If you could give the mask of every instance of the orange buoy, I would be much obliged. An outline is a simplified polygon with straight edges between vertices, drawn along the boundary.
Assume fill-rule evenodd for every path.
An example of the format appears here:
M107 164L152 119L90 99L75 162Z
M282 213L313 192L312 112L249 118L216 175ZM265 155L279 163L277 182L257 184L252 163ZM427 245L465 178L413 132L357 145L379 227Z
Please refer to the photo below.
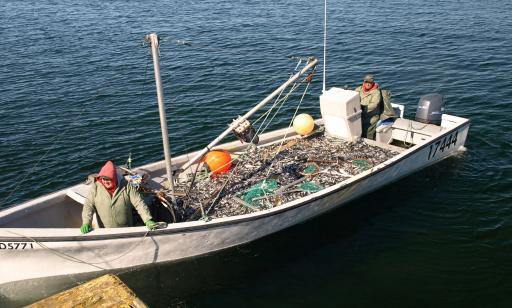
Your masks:
M220 174L228 172L230 170L232 163L231 155L227 151L221 150L214 150L206 154L203 160L208 166L210 170L213 174Z

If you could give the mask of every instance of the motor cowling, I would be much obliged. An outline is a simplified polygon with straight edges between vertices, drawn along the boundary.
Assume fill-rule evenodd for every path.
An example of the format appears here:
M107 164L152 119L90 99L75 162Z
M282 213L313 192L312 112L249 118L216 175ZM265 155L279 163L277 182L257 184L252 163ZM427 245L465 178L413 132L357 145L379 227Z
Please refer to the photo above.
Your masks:
M442 120L442 115L444 111L444 96L440 94L436 93L432 93L420 97L417 108L415 120L424 123L432 124L436 125L440 125Z

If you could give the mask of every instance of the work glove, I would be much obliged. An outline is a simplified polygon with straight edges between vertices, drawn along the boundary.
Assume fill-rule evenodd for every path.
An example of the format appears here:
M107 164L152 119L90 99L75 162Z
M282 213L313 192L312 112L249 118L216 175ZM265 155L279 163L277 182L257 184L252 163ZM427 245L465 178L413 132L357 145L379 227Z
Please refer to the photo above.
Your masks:
M158 226L158 223L155 222L151 220L147 220L145 223L146 227L151 231L156 230Z
M92 231L92 229L90 225L88 224L83 224L80 229L80 230L83 234L90 233L88 232Z

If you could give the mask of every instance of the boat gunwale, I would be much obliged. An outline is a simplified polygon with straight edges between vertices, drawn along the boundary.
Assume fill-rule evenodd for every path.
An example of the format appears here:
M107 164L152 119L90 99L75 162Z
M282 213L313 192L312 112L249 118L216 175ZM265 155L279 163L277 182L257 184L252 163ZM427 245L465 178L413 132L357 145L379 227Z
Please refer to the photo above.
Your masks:
M179 233L198 231L208 229L228 226L269 217L299 208L317 200L339 192L392 167L420 151L431 144L456 130L470 125L470 120L466 118L456 117L462 121L456 125L441 131L436 135L423 143L414 146L383 162L378 165L355 176L318 192L292 201L281 206L270 209L247 214L215 219L206 222L202 221L195 221L191 222L186 225L174 224L169 224L167 228L148 232L145 227L137 227L141 231L102 234L76 235L40 236L29 237L21 234L16 237L0 237L0 242L71 242L96 241L118 239L134 238L158 236L164 236ZM0 228L0 231L15 233L21 230L30 230L30 228ZM43 228L46 230L57 230L70 229L72 228ZM429 164L425 164L422 168L426 167L438 161L434 160ZM126 228L113 228L123 232ZM69 188L59 191L59 192L68 190ZM394 179L393 182L399 179Z

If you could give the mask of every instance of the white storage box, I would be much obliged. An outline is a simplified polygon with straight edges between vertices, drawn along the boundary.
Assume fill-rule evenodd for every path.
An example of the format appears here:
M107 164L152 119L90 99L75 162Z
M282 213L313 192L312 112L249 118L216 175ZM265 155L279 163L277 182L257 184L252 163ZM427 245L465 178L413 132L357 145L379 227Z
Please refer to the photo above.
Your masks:
M339 88L331 88L323 93L320 97L320 106L322 117L324 121L327 134L330 136L341 138L347 140L352 141L360 137L362 132L360 99L358 91L346 90Z

